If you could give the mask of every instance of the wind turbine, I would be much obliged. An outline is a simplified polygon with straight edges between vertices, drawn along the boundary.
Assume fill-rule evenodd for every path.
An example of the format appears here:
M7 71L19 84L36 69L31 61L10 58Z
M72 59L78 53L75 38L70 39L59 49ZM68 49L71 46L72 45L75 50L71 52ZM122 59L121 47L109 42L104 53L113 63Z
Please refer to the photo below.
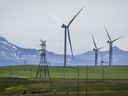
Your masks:
M111 66L113 61L113 43L118 40L122 38L120 37L113 40L111 38L106 27L104 26L106 32L109 40L107 42L109 45L109 66Z
M98 48L97 46L94 38L92 34L91 34L94 45L95 49L94 47L93 50L95 53L95 66L97 66L98 62L98 51L104 47Z
M68 37L68 38L70 46L72 56L73 58L73 52L71 40L70 35L69 28L72 23L74 20L83 9L82 7L79 12L74 16L68 24L69 25L63 24L62 24L61 28L64 28L64 66L66 66L66 62L67 50L67 35Z
M61 29L62 28L64 28L64 68L66 66L67 52L67 38L69 40L70 48L72 56L73 58L73 52L71 40L69 28L72 23L74 20L83 9L85 7L82 7L79 11L71 20L67 25L61 22L54 14L54 18L60 23L62 23Z

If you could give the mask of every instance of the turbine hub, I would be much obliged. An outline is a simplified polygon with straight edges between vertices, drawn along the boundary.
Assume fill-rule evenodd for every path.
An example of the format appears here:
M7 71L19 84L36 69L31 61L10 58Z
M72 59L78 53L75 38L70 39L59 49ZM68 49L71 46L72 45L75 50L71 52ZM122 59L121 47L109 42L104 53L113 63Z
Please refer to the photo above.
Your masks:
M64 23L61 27L62 28L66 28L67 27Z
M107 42L108 43L110 43L109 39Z

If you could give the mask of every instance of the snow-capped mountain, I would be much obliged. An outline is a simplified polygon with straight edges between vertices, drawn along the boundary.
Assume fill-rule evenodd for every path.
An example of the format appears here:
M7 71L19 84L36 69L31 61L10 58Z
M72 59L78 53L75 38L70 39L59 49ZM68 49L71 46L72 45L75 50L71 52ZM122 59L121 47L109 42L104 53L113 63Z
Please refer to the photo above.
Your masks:
M39 62L40 56L40 52L38 50L34 49L27 49L19 47L11 43L3 37L0 37L0 66L14 65L18 64L22 64L26 63L27 64L38 64ZM77 55L75 55L73 59L69 55L67 58L67 65L88 65L86 64L90 65L94 65L94 52L92 51L87 51L87 52ZM128 64L128 51L124 51L118 48L119 47L114 47L113 50L114 50L113 55L113 64L118 65L124 65ZM46 53L47 55L47 59L50 65L55 66L63 66L63 54L55 54L57 53L47 51ZM102 53L104 60L106 63L107 65L108 59L108 51L103 51L101 52L100 50L99 55L99 65L101 60L100 54Z
M1 66L6 65L4 66L9 65L24 64L24 63L29 64L38 64L39 62L40 56L40 52L38 50L34 49L27 49L19 47L11 43L3 37L0 37L0 64ZM46 53L47 55L48 63L54 65L62 65L62 63L63 55L56 54L53 52L51 52L47 51Z
M7 41L4 37L0 37L0 63L1 65L14 64L24 64L22 63L26 60L30 63L36 63L38 58L38 51L34 49L29 49L21 48Z

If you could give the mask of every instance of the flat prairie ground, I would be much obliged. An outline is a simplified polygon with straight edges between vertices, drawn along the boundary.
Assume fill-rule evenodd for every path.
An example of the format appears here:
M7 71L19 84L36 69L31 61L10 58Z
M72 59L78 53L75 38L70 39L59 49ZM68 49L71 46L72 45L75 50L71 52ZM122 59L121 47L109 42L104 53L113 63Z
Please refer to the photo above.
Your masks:
M83 66L80 66L79 69L79 79L78 76L78 68L77 66L73 67L66 67L65 79L64 76L64 68L59 66L49 67L51 78L47 79L43 78L39 79L35 78L36 73L37 69L37 66L33 65L21 65L19 66L12 66L0 67L0 96L115 96L128 96L128 66L110 66L112 67L104 66L105 67L97 66L98 67L90 66L88 68L88 78L86 78L87 74L86 75L87 69L86 71L87 67ZM104 74L101 73L104 72Z
M88 78L93 79L103 79L101 78L108 79L128 79L128 66L110 66L112 67L106 66L103 67L99 66L89 66L88 69ZM0 67L0 77L11 77L9 76L13 77L26 78L35 78L37 71L38 66L34 65L17 65L13 66L10 66ZM64 67L60 66L50 66L49 69L51 78L64 78L64 71ZM67 66L65 69L66 69L65 76L65 78L77 78L78 74L78 67L76 66ZM80 78L85 78L86 74L87 71L85 70L87 69L86 66L80 66L79 69L79 74Z

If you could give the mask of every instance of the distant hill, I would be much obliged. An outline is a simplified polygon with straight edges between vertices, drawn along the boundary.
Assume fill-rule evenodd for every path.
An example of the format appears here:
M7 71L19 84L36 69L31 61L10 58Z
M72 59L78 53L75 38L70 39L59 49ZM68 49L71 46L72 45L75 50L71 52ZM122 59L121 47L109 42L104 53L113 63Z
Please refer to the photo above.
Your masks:
M35 49L28 49L22 48L18 46L11 43L3 37L0 37L0 66L14 65L25 64L23 63L30 64L37 64L39 63L40 55L39 51ZM94 65L94 52L92 51L87 51L87 52L77 55L75 55L73 59L69 55L67 58L67 65L88 65L86 64L90 65ZM113 53L114 57L113 55L113 64L116 65L124 65L128 64L128 51L126 51L122 50L117 47L113 47L114 52ZM47 51L47 58L50 65L55 66L60 65L58 66L63 66L63 54L57 54L53 52ZM100 58L101 60L100 56L101 52L103 54L104 60L106 63L107 66L108 58L108 51L100 51L99 54L99 65L100 63Z
M128 65L128 51L126 51L122 50L115 46L114 48L113 46L113 65ZM94 60L95 56L94 58L94 52L92 51L88 51L82 54L77 55L76 58L78 58L78 61L82 61L84 63L82 64L87 64L92 65L92 62L94 66ZM98 59L99 57L98 62L99 66L101 62L101 53L103 56L103 58L105 62L105 65L108 65L109 52L107 51L99 51Z

